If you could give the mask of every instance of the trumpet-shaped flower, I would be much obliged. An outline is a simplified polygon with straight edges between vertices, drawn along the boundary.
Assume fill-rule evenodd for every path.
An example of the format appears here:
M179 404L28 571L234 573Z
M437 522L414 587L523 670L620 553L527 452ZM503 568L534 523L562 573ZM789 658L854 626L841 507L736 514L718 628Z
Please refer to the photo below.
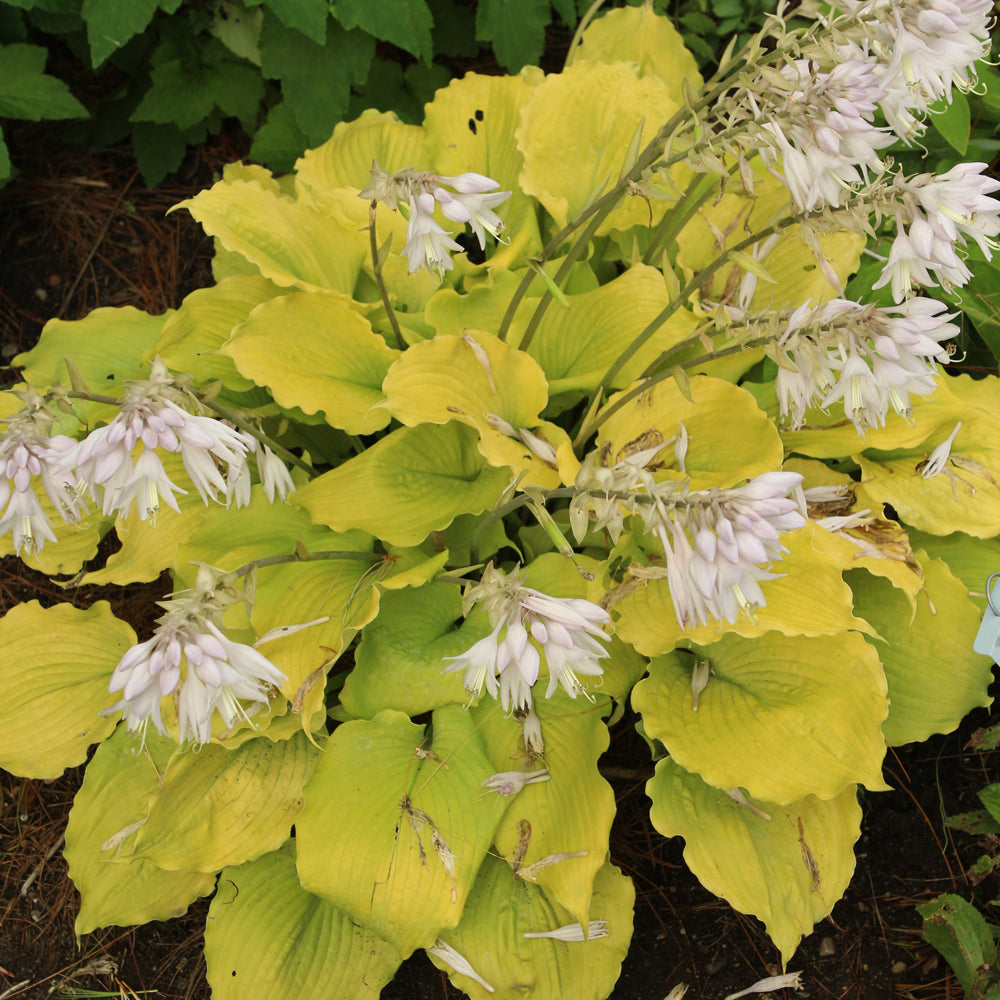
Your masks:
M218 572L202 566L195 589L181 592L159 605L168 612L159 619L154 637L127 650L112 673L108 690L122 693L121 700L103 714L121 712L130 730L144 733L150 720L159 732L166 734L161 711L162 697L176 696L180 742L206 743L211 737L213 714L218 712L227 730L249 715L242 702L266 704L272 690L286 679L284 674L254 648L229 639L216 622L227 603Z
M445 658L453 661L443 672L465 671L465 688L473 698L480 697L484 686L493 697L499 697L504 710L522 711L531 708L532 688L539 675L543 654L549 671L548 698L560 683L571 697L587 692L578 676L600 676L603 672L597 660L608 654L597 640L607 638L602 626L611 623L607 612L591 602L581 599L554 598L520 584L517 570L507 575L490 564L484 572L481 583L467 591L463 604L465 615L476 604L482 604L488 612L493 627L491 632L460 656Z

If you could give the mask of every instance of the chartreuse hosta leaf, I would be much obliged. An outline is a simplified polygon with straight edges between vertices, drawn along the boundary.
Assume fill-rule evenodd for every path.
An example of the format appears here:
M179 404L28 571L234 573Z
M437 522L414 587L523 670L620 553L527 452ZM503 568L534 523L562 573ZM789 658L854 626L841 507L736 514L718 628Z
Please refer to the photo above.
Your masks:
M92 392L115 395L126 379L148 377L149 369L143 361L144 354L158 339L165 322L173 313L152 316L130 306L116 308L97 308L82 319L72 321L53 319L46 324L37 345L29 351L16 356L10 364L23 367L21 378L39 391L56 383L69 387L70 379L66 362L68 357ZM99 413L114 413L101 405Z
M671 301L660 271L637 263L619 277L591 291L568 296L569 308L553 305L548 310L527 350L541 366L549 382L551 395L574 390L590 391L598 385L605 373L632 341ZM634 381L661 353L692 335L696 322L686 310L678 310L635 355L614 378L612 387L620 388Z
M355 666L345 682L341 695L341 704L354 717L371 718L384 709L393 708L414 716L447 704L463 704L468 700L460 673L443 674L447 657L460 655L490 631L484 614L476 614L458 630L454 627L462 618L460 589L453 584L431 583L424 586L386 594L381 599L379 617L366 628L355 654Z
M988 691L992 675L990 658L974 652L972 645L982 614L969 597L967 587L952 574L945 563L921 551L917 553L924 570L926 590L917 596L915 615L902 595L884 581L853 571L848 578L854 592L856 609L874 624L887 643L874 643L888 679L890 706L883 730L887 745L894 746L925 739L934 734L951 732L971 709L992 704Z
M305 791L306 804L296 821L299 874L303 888L329 900L396 947L404 958L418 947L430 947L443 929L456 925L506 804L495 796L482 796L481 782L493 772L471 715L459 706L435 710L429 732L398 711L385 711L370 721L349 721L336 729Z
M499 190L511 190L512 197L497 210L505 225L504 242L489 253L489 268L520 265L524 259L537 253L541 245L538 227L536 203L521 190L519 180L524 164L524 158L515 140L521 109L544 76L536 67L527 67L517 76L498 76L469 73L436 92L432 101L425 106L424 166L442 175L453 176L473 170L498 182Z
M922 570L914 555L907 531L897 522L882 518L862 517L858 524L837 530L813 533L814 543L844 571L861 567L876 576L884 577L905 593L914 607L916 595L924 586ZM847 476L834 471L821 462L793 457L784 462L784 470L802 473L804 489L824 485L838 485L857 493L858 485ZM856 497L846 508L819 510L812 515L816 518L854 513L867 508L872 511L871 505Z
M979 538L993 538L1000 533L1000 451L975 443L982 440L985 446L995 441L997 437L975 439L970 435L967 443L962 442L964 426L953 446L950 459L944 470L936 476L923 478L918 467L926 456L920 455L880 462L861 456L855 458L860 464L865 494L877 502L891 505L904 523L931 534L945 535L955 531L962 531Z
M119 700L108 692L108 681L115 666L136 638L131 626L115 617L107 601L99 601L84 611L65 603L44 609L36 600L16 605L0 619L0 644L4 651L2 672L5 694L0 711L0 767L22 777L49 779L58 777L68 767L83 763L90 745L107 737L114 730L115 720L98 714Z
M771 632L751 640L731 633L712 644L653 658L646 678L633 691L633 706L642 716L646 735L661 740L677 763L717 788L743 787L754 797L785 805L810 794L826 800L839 795L848 785L861 784L873 790L887 790L880 771L885 748L879 729L888 711L885 676L875 650L856 632L813 638ZM696 663L708 659L711 672L695 706L692 693L692 673Z
M454 421L443 426L428 425L394 430L362 453L296 491L291 500L306 510L313 520L330 526L335 532L359 528L395 545L413 545L422 541L431 531L445 529L459 514L483 512L494 504L510 481L510 470L490 467L476 449L477 435L473 430Z
M220 379L229 391L246 391L256 383L238 373L232 360L219 352L238 325L244 322L255 307L277 296L287 294L287 290L258 275L238 275L223 279L216 285L197 290L186 296L181 305L164 323L160 337L144 356L144 361L151 361L158 355L173 372L193 374L200 385Z
M183 914L192 901L211 892L215 884L215 873L162 869L150 861L136 857L121 862L120 851L127 848L147 817L150 800L158 791L160 778L177 746L173 740L161 736L150 726L141 751L139 738L122 725L96 751L86 770L83 783L70 811L66 831L65 855L70 876L81 895L81 907L74 926L78 936L108 925L126 926L156 920L164 920Z
M687 80L696 94L703 84L694 57L685 46L682 38L669 19L655 13L651 4L610 10L592 22L584 33L574 60L591 60L605 63L622 62L633 62L639 65L640 76L655 75L665 83L674 101L680 105L684 100L683 80Z
M669 467L664 477L672 479L690 479L691 489L727 488L752 477L781 469L782 447L778 432L747 391L719 379L701 375L690 381L690 400L683 394L673 379L657 384L613 414L601 427L597 442L605 465L611 466L636 452L666 441L679 433L682 422L689 439L682 473L677 467L672 445L666 445L655 460ZM726 414L725 421L718 418L720 411Z
M613 790L597 771L597 760L609 745L608 731L602 717L609 709L609 700L598 693L594 705L582 697L572 700L560 689L549 700L537 695L533 703L541 725L545 753L541 758L525 754L520 724L503 713L493 699L483 699L473 714L483 735L494 772L549 769L550 780L526 785L510 802L494 838L499 854L509 858L517 851L528 874L522 875L545 889L547 895L568 911L576 922L587 921L594 877L604 864L615 808ZM495 791L484 794L503 799Z
M425 423L443 424L455 419L476 429L481 437L478 449L492 466L510 466L514 475L526 471L525 482L552 488L563 482L572 482L579 467L566 432L554 424L541 422L539 415L549 399L545 375L534 359L481 330L465 330L461 336L440 335L411 347L392 366L381 388L386 397L384 405L394 418L409 426ZM531 452L525 444L490 425L495 415L516 429L526 428L562 454L558 470Z
M478 976L492 987L492 992L467 975L457 973L435 954L429 955L434 964L448 973L454 985L475 1000L547 1000L558 997L602 1000L612 992L632 936L632 915L635 893L632 881L611 864L604 864L595 877L590 919L606 923L606 936L583 941L566 941L548 938L525 938L525 934L553 931L575 922L575 918L538 887L514 877L510 864L490 856L483 864L458 928L442 932L441 939L466 959Z
M224 868L220 876L220 889L210 907L205 934L206 971L214 1000L244 1000L250 994L276 1000L294 1000L321 995L377 1000L382 986L392 978L402 959L394 947L326 900L301 889L295 865L295 840L289 840L278 850L240 866Z
M393 363L381 386L385 396L383 407L392 417L409 426L425 423L443 424L456 419L480 431L490 426L486 418L493 413L516 428L532 428L538 424L540 412L548 402L548 387L544 373L534 359L502 342L494 335L478 330L468 330L460 336L439 336L411 347Z
M380 384L399 352L388 347L346 296L298 291L260 304L219 351L233 360L240 374L268 388L280 406L298 407L308 414L322 411L328 423L353 434L368 434L384 428L389 421L389 414L377 405L384 399Z
M286 841L303 802L302 790L314 767L319 752L300 731L287 740L251 739L233 750L213 744L175 754L167 766L160 785L150 800L148 818L138 830L130 849L121 854L145 859L164 869L215 872L228 864L242 864L276 849Z
M964 583L974 604L982 611L987 607L986 582L990 574L1000 569L1000 539L978 539L960 531L943 537L911 530L908 535L914 548L922 548L933 558L943 560L953 574Z
M640 148L644 147L679 107L667 85L656 76L639 77L637 65L626 63L577 62L560 73L547 76L526 99L515 135L524 163L519 186L540 201L560 228L619 181L619 177L634 165L624 159L636 132L640 130ZM655 224L664 214L666 202L626 196L598 227L597 235L639 224Z
M854 786L844 789L836 798L824 800L811 795L785 806L747 798L752 808L739 804L722 790L712 787L668 758L657 763L655 776L647 783L646 792L652 801L651 822L663 836L681 836L685 839L684 860L707 890L728 900L737 910L759 917L786 964L803 936L810 933L815 923L827 916L848 886L855 867L853 846L860 835L861 811Z
M623 585L620 599L612 604L617 634L647 657L669 652L684 638L701 645L712 644L724 631L754 638L772 630L788 635L822 636L833 635L851 629L872 634L877 631L863 619L854 615L851 590L842 578L841 568L827 557L822 533L826 530L810 522L803 529L782 535L782 542L789 551L771 568L780 578L763 582L762 589L767 605L754 610L754 618L741 617L734 623L714 623L684 630L678 623L666 579L656 578L638 583L630 579Z
M368 185L373 159L390 174L409 166L426 167L421 162L424 130L421 126L405 124L392 112L380 112L375 109L367 109L356 119L336 125L331 138L318 147L306 151L296 164L296 184L306 188L314 198L321 199L324 193L343 186L360 190Z
M207 233L216 237L227 250L239 253L259 269L262 275L281 287L294 286L309 290L333 290L351 294L364 257L368 250L367 235L353 230L341 221L307 204L265 188L257 181L223 181L176 206L186 208Z

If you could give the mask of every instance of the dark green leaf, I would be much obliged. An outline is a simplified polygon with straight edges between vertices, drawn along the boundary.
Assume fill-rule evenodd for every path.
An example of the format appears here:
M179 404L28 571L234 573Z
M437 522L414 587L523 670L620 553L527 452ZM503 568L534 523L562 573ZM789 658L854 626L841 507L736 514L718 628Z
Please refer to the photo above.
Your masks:
M978 796L983 804L994 819L1000 821L1000 784L992 784L979 790Z
M250 158L264 163L274 171L287 172L293 169L296 159L301 156L307 146L306 137L298 127L292 114L285 102L280 102L270 109L266 122L257 130L250 152Z
M982 916L970 903L955 894L946 894L916 908L923 919L923 937L945 957L968 996L974 1000L988 1000L998 984L996 965L997 950L993 931Z
M576 8L573 0L551 0L553 7L567 26L571 28L575 28L578 20Z
M957 829L974 836L1000 833L1000 824L983 809L971 812L958 814L946 818L945 822L946 826L952 829Z
M351 84L364 82L374 51L374 40L360 31L348 32L336 24L329 24L326 45L320 46L281 24L273 16L265 16L260 42L262 70L266 77L281 79L285 103L310 145L319 145L329 137L335 125L342 120L347 109Z
M12 175L12 167L7 147L3 137L2 131L0 131L0 184L6 182Z
M44 48L21 44L0 47L0 116L37 121L43 119L87 118L88 113L85 107L73 97L65 83L44 73L47 52Z
M405 69L404 76L407 88L413 95L420 106L431 101L436 90L447 86L450 78L450 74L447 68L436 63L431 64L415 63Z
M321 46L325 45L329 7L327 0L266 0L266 5L286 27L297 30Z
M476 34L480 40L490 42L498 62L512 73L517 73L524 65L537 64L544 49L545 41L545 29L551 18L550 0L483 0L477 7Z
M332 0L333 15L345 29L359 28L378 39L392 43L429 63L433 56L431 37L433 21L430 11L425 0Z
M82 14L87 26L87 35L90 46L92 65L96 68L114 51L148 26L157 8L157 0L83 0Z
M240 118L244 125L252 122L263 95L263 82L259 74L249 65L226 61L218 61L192 71L184 67L179 59L156 67L151 73L152 86L131 116L133 122L150 122L175 125L182 130L195 126L209 117L216 105L224 115Z
M176 170L182 161L187 147L186 141L178 128L174 125L137 122L132 126L132 144L138 166L147 187L155 187L170 173Z
M182 0L159 0L158 6L160 10L164 11L167 14L175 14L182 2Z
M6 44L25 41L27 37L27 29L24 17L19 10L5 6L0 6L0 44Z
M977 331L995 358L1000 360L1000 270L991 263L981 260L969 261L973 276L966 287L958 290L947 297L964 312L975 325Z
M980 728L974 731L965 747L968 749L983 751L989 751L996 750L1000 744L1000 725L995 725L984 729Z
M347 116L348 119L357 118L366 108L375 108L382 111L394 111L405 123L416 124L423 120L423 106L406 89L401 68L396 61L375 57L367 83L359 95L352 95Z
M453 0L429 0L433 21L433 50L435 57L468 57L475 56L480 48L475 36L475 19L473 11L459 5Z
M960 156L964 156L968 146L971 127L971 115L968 100L962 92L956 89L952 93L951 105L945 103L943 99L931 106L930 120L936 130Z

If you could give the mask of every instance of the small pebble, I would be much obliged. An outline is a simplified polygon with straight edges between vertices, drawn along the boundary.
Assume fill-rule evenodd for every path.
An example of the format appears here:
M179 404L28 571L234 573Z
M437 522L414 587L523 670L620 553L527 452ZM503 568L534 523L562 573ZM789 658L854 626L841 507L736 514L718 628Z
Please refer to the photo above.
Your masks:
M907 967L906 963L902 961L896 961L891 967L891 971L893 975L898 975L906 971Z
M48 293L45 289L41 288L37 288L34 293L37 298L42 302L46 301L48 297Z
M834 955L836 950L833 938L831 937L824 937L821 941L819 947L819 953L820 957L828 957Z

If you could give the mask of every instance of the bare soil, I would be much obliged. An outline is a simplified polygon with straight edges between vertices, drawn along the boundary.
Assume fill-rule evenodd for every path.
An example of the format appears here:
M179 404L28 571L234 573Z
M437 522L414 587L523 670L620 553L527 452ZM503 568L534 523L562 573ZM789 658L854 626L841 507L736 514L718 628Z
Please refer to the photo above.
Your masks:
M185 294L210 282L211 243L184 212L165 217L166 209L211 182L224 163L246 154L246 139L238 132L228 133L188 156L180 172L155 191L144 190L129 156L53 152L39 126L7 126L7 136L24 176L0 192L0 354L5 361L32 345L50 317L78 318L97 306L132 304L154 313L177 306ZM956 733L888 754L884 773L895 791L866 797L856 875L847 896L803 944L790 968L801 969L807 997L845 1000L951 1000L963 996L955 977L921 937L916 905L944 892L958 892L987 909L1000 892L995 875L973 885L969 867L995 845L943 827L944 816L979 808L976 790L1000 779L1000 755L965 748L974 729L1000 721L1000 714L979 710ZM83 771L75 767L53 782L25 780L0 771L0 999L39 1000L83 989L191 1000L209 997L200 942L208 902L200 901L182 919L130 929L112 928L74 940L73 923L79 901L59 851L67 814ZM778 957L757 920L743 916L702 889L683 864L681 841L666 841L651 828L644 790L649 758L627 715L618 725L604 768L617 793L618 813L611 844L612 860L636 881L636 933L614 1000L661 1000L679 982L688 983L691 998L721 998L778 971ZM387 1000L437 1000L463 996L421 955L409 959L382 995ZM66 594L12 558L0 561L0 613L21 600L65 601ZM156 612L152 603L167 587L104 588L99 594L145 635ZM78 590L69 598L86 606L99 595Z

